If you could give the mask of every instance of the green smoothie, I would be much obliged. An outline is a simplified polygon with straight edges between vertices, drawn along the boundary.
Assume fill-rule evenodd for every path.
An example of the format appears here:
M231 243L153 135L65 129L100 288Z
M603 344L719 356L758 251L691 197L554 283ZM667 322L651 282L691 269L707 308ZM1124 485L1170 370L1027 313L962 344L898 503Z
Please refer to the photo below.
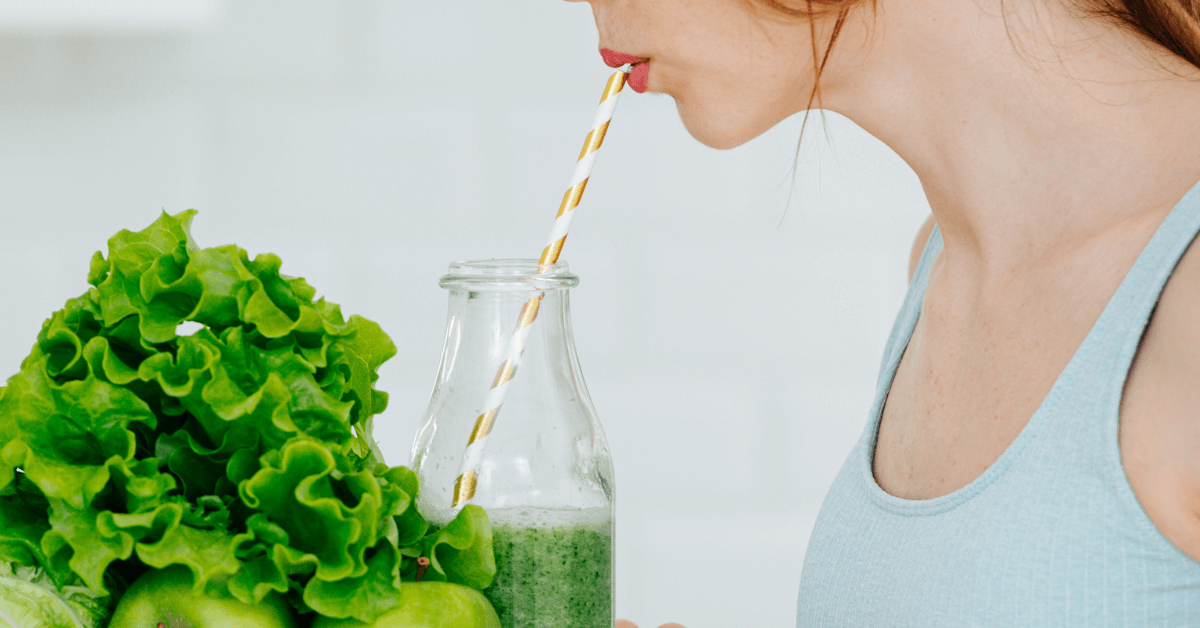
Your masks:
M492 525L497 571L494 583L484 593L496 610L504 628L611 628L613 624L612 593L612 541L611 524L576 525L570 524L520 527L500 522Z

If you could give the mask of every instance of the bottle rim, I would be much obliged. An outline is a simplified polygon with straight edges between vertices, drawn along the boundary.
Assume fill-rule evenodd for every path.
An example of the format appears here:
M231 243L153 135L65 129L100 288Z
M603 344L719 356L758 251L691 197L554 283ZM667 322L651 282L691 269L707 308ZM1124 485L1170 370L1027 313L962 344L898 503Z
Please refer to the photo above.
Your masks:
M545 291L574 288L579 284L579 276L570 273L567 262L560 261L539 273L538 259L491 259L487 260L456 261L449 264L449 273L439 278L439 284L442 288L450 290L485 291Z

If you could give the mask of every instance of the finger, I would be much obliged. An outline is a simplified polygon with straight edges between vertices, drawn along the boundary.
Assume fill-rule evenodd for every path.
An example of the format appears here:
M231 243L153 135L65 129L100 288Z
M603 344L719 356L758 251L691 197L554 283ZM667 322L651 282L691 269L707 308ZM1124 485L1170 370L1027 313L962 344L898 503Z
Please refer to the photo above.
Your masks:
M631 622L627 620L622 620L620 619L616 621L615 628L637 628L637 626Z

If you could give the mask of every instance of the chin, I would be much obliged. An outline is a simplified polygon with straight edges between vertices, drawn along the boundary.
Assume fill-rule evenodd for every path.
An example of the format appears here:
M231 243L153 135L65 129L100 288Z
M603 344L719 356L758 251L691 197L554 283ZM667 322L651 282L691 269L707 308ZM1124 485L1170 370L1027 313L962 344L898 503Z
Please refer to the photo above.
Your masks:
M706 146L720 150L732 149L748 142L771 128L775 124L751 124L744 118L736 118L700 107L689 107L681 100L676 98L677 111L686 129L692 137Z

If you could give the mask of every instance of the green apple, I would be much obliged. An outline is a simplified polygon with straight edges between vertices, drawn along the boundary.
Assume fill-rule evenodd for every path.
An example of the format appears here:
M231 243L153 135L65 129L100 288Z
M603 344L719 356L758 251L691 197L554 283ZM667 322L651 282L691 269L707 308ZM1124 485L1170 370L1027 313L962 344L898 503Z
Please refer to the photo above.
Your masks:
M282 596L274 592L269 593L259 605L249 605L231 597L218 597L204 593L195 593L192 588L193 579L189 570L179 565L159 570L151 570L137 579L125 593L114 612L108 628L297 628L297 622L292 610Z
M312 628L502 628L499 619L488 600L480 592L466 586L442 582L404 582L401 587L402 600L393 610L389 611L370 624L353 619L334 619L319 617L313 624ZM109 628L117 628L115 624Z

